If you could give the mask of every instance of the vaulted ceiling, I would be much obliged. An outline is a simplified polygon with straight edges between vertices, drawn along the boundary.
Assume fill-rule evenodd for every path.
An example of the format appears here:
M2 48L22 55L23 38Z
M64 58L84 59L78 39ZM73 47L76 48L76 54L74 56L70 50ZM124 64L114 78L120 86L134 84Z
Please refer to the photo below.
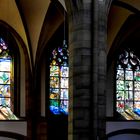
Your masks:
M114 41L114 40L118 34L125 22L130 16L135 14L136 15L140 15L140 0L114 0L111 6L108 17L108 24L107 28L108 32L107 36L107 40L108 52L109 50L112 45ZM132 28L131 26L130 28Z
M43 24L44 20L48 10L51 0L0 0L0 20L3 21L12 27L20 36L24 42L27 47L28 52L30 57L34 57L33 58L34 63L36 58L36 54L39 38ZM66 10L64 0L59 0L59 1L63 6Z

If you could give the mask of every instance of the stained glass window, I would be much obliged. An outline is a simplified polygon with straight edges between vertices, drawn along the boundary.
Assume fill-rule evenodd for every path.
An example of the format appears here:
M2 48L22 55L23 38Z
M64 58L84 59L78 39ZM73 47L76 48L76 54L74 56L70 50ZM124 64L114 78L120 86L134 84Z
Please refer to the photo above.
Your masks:
M64 39L63 45L56 48L52 50L52 52L50 58L50 93L49 97L50 101L50 111L54 114L68 114L68 97L69 79L69 74L68 57L68 50L67 45L65 40Z
M9 51L8 46L4 40L2 39L4 38L0 38L0 120L18 119L17 118L13 113L12 110L13 106L12 105L12 97L13 91L12 93L13 89L12 90L13 86L12 86L14 81L13 78L14 77L13 72L13 68L12 59L13 59L10 54Z
M140 60L138 57L132 50L128 49L126 50L125 50L119 55L117 63L116 72L116 110L128 120L140 120Z

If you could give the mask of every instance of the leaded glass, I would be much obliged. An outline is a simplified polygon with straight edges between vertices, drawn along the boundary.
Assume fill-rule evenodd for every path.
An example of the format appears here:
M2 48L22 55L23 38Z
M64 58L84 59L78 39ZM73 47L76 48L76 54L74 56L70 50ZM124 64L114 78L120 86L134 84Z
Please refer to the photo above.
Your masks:
M12 109L12 104L11 100L13 92L12 89L12 82L14 81L13 76L13 68L12 59L13 59L9 54L9 49L6 43L3 39L4 38L0 38L0 120L18 119L13 113L12 111L13 107Z
M140 120L140 61L139 59L133 51L129 49L125 50L119 55L117 62L116 73L116 110L128 120Z
M118 68L117 75L117 79L120 80L124 80L124 71L119 69Z
M52 53L50 57L50 97L49 95L50 103L50 111L54 114L58 115L59 114L68 114L68 97L69 79L69 75L68 58L68 50L67 45L65 39L61 47L59 46L52 50Z
M59 76L60 71L59 70L59 66L57 66L53 65L55 66L50 66L50 76Z
M60 99L67 99L68 101L68 89L61 89L61 94Z

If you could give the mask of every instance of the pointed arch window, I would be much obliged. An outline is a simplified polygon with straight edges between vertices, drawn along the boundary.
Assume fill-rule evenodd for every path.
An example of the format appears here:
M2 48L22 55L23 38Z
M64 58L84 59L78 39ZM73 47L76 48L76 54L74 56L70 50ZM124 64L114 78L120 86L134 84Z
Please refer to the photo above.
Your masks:
M63 45L53 49L51 53L50 60L50 92L49 99L50 103L49 108L50 106L50 111L54 114L58 115L59 114L63 114L67 115L68 113L68 98L69 78L69 74L68 57L68 50L67 45L65 40L64 39Z
M7 44L1 36L0 38L0 120L4 120L17 119L17 118L13 113L13 102L12 102L14 95L14 64L14 56L11 54Z
M120 113L122 115L128 120L140 120L140 58L130 49L125 49L119 56L117 61L116 74L116 111Z

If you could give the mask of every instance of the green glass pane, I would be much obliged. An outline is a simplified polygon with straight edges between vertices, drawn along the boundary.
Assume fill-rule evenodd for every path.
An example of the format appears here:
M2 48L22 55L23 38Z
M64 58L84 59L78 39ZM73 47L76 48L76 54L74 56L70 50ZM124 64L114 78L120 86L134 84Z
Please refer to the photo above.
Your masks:
M0 84L10 84L10 73L6 72L0 72Z
M117 85L117 90L124 90L124 81L117 80L117 84L116 87Z
M59 105L59 100L50 100L50 106L54 106L58 107Z
M140 81L140 71L136 71L134 74L134 78L136 81Z
M57 66L50 66L50 76L59 76L59 67Z
M125 95L124 91L117 91L117 100L124 100L124 93Z

